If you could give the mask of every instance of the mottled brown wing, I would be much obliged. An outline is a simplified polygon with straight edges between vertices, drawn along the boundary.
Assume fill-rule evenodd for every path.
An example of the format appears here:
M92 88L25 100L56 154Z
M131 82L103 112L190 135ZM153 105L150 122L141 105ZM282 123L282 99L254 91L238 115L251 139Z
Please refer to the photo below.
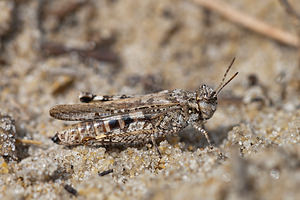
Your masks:
M138 97L125 99L121 99L112 101L104 102L97 102L76 104L62 105L57 105L50 109L50 115L57 119L72 121L81 121L88 120L101 119L122 114L137 112L141 111L142 112L151 114L156 112L161 109L166 109L171 108L174 106L178 106L179 104L174 97L173 98L170 91L162 91L162 92L150 94Z

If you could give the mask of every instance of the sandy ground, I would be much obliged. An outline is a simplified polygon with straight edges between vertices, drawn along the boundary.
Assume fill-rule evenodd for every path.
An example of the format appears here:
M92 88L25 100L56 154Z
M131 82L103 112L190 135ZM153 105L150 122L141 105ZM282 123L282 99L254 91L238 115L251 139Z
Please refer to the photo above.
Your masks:
M141 1L127 0L53 0L17 0L0 2L0 154L0 199L154 199L300 199L300 169L300 74L298 49L281 44L233 24L214 13L201 8L190 0L145 0ZM214 88L218 85L228 65L234 56L236 60L230 75L239 70L239 75L224 90L219 97L219 106L214 116L207 123L206 128L215 148L210 149L204 136L189 127L178 134L161 141L159 147L162 154L161 159L150 144L120 149L95 148L80 146L71 149L53 143L50 139L56 131L62 129L68 122L56 120L49 116L49 109L56 104L78 103L79 91L88 91L99 94L143 94L174 88L193 90L205 83ZM296 35L296 21L289 16L277 1L243 1L225 0L229 5L274 26Z

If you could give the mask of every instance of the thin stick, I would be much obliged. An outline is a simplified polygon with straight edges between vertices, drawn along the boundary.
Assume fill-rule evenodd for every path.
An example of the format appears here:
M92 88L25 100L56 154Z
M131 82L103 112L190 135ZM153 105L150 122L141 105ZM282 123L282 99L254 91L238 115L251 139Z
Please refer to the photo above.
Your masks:
M218 13L229 20L237 24L263 35L272 39L291 46L295 47L299 47L299 41L297 37L297 36L291 34L280 29L272 27L272 26L256 19L239 11L228 5L222 1L218 0L194 0L195 3L208 9L214 11Z
M41 145L44 144L40 141L35 140L21 139L18 138L17 141L18 142L25 144L32 145Z
M290 4L288 1L289 0L279 0L279 1L284 8L286 9L286 13L300 21L300 16Z

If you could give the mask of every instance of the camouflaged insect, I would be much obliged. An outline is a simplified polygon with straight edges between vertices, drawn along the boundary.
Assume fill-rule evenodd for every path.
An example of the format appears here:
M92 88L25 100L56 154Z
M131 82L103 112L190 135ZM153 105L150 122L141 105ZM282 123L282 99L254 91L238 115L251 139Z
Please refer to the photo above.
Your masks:
M217 97L219 93L238 73L237 72L223 85L226 76L234 61L234 58L227 69L221 82L218 88L215 90L205 85L200 86L196 91L188 91L180 89L171 90L171 91L166 90L156 93L144 95L138 95L132 96L128 95L112 96L106 96L94 95L90 93L83 93L80 97L81 104L61 105L57 105L50 109L50 115L56 119L74 121L82 121L56 133L52 139L55 143L67 145L81 145L79 144L104 146L111 145L121 145L143 143L152 141L153 145L157 148L154 138L163 137L167 135L176 133L189 125L191 125L204 135L211 146L208 135L204 128L204 122L212 117L217 108Z

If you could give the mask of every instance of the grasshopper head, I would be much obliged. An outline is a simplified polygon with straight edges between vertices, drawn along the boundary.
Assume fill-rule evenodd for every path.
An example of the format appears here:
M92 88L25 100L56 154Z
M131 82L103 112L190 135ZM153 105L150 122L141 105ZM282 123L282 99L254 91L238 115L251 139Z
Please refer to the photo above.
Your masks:
M217 97L220 92L231 80L237 76L238 72L235 73L229 80L224 83L226 77L235 59L233 59L231 63L227 69L220 84L219 85L216 90L214 90L211 88L205 85L202 85L196 92L196 99L198 106L198 108L201 114L202 119L206 120L212 117L217 107Z
M202 118L205 120L211 118L215 111L216 111L217 105L217 96L215 91L211 88L206 85L203 85L197 90L196 95L197 93L196 99L198 106L199 109L201 113Z

